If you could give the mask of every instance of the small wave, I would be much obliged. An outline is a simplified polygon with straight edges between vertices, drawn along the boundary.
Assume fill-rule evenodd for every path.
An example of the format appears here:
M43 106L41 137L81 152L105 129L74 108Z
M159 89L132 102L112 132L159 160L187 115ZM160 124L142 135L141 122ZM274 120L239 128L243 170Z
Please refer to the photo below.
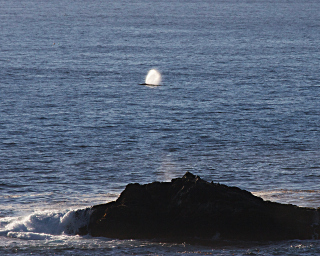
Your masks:
M31 240L38 240L51 239L52 236L59 235L72 235L76 234L79 228L84 226L88 224L91 211L88 209L81 209L79 210L66 210L61 212L53 211L41 211L35 212L27 216L23 217L16 217L4 218L1 220L0 227L4 227L0 229L0 235L6 235L7 237Z
M14 238L16 238L26 240L48 240L52 239L53 236L51 235L41 233L25 232L11 232L11 231L7 233L7 237Z

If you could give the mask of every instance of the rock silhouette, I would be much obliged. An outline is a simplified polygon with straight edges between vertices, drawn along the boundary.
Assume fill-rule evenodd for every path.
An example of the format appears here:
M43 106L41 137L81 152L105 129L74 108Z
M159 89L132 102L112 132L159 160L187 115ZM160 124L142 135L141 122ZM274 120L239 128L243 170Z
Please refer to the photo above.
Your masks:
M116 201L91 207L85 210L91 212L89 224L78 231L80 235L89 234L95 237L103 237L125 239L153 239L182 242L191 242L203 240L209 241L222 240L257 241L268 241L298 239L317 239L320 232L319 221L319 215L320 209L306 208L290 205L277 203L264 200L236 187L231 187L217 183L204 181L199 177L188 172L181 178L174 179L170 182L155 182L143 185L129 183Z

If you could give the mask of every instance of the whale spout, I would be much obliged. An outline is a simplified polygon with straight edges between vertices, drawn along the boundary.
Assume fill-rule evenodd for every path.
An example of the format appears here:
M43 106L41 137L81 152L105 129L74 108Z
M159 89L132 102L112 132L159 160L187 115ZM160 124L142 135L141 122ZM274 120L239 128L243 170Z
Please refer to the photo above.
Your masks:
M158 70L154 69L151 69L148 73L145 80L145 85L157 86L160 85L162 78L161 74Z

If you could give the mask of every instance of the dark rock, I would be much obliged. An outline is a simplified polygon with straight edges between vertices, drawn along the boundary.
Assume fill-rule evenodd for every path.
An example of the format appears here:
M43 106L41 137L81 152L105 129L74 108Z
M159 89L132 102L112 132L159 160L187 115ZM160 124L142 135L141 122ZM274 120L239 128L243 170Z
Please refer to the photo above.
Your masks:
M129 184L115 202L94 206L88 210L92 211L88 226L80 229L79 233L83 235L88 233L93 236L124 239L155 239L180 242L184 241L225 239L232 240L260 241L298 239L317 239L320 232L319 223L319 209L306 208L266 201L238 188L205 181L198 177L188 172L181 178L174 179L170 182L154 182L146 185L134 184Z

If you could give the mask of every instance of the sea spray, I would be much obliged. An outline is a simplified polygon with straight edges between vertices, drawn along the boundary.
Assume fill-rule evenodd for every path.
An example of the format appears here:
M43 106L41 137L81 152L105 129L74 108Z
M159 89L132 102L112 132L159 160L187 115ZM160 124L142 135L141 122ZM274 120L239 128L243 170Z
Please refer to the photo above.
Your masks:
M49 239L54 235L72 235L76 234L79 228L87 225L90 217L91 211L87 209L80 209L78 210L66 210L61 212L51 211L38 211L24 217L9 218L2 222L1 226L5 226L0 230L0 235L4 235L13 238L27 239L34 240Z
M75 234L78 232L79 228L81 228L88 225L89 223L91 212L92 212L90 208L86 208L88 209L81 209L74 211L70 211L62 217L61 222L63 226L63 232L67 234Z
M26 232L15 232L11 231L7 233L7 237L12 238L16 238L26 240L52 240L54 236L42 233Z

